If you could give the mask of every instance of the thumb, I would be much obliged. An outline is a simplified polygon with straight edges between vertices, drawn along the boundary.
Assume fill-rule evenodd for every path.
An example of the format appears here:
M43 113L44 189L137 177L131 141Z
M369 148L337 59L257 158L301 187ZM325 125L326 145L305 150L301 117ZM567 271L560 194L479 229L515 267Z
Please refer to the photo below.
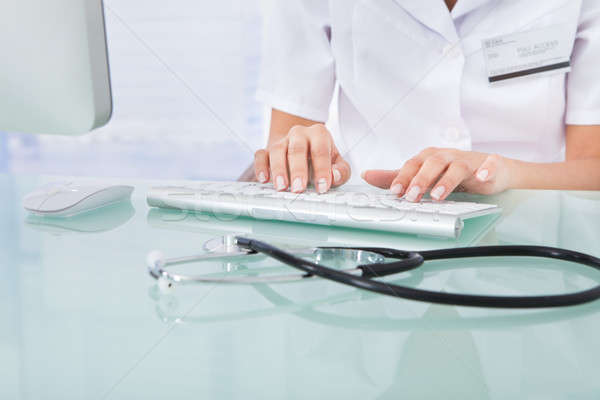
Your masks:
M332 160L332 180L333 186L339 186L343 184L348 181L351 175L351 168L348 162L341 157L338 153Z
M492 154L488 156L477 170L475 174L478 181L482 182L491 181L495 179L499 164L500 164L500 155Z
M398 172L397 170L367 170L362 172L361 177L368 183L374 186L381 188L386 189L390 188L390 186L395 177L397 176Z

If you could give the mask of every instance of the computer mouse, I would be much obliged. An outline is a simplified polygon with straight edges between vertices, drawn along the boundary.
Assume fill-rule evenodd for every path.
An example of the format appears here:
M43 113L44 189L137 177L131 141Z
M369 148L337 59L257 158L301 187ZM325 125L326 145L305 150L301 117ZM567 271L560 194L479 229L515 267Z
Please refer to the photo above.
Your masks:
M26 210L32 213L40 215L62 217L66 217L93 210L118 202L129 199L134 189L132 186L68 182L61 182L47 185L25 196L23 200L23 205Z

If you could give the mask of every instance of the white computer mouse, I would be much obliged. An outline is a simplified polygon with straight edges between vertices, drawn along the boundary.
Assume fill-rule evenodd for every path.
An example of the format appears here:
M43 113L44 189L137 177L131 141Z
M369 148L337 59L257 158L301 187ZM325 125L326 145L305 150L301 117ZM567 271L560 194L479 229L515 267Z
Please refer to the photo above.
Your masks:
M66 217L100 208L114 203L129 199L134 189L132 186L69 182L62 182L47 185L25 196L23 200L23 205L26 210L35 214L41 215Z

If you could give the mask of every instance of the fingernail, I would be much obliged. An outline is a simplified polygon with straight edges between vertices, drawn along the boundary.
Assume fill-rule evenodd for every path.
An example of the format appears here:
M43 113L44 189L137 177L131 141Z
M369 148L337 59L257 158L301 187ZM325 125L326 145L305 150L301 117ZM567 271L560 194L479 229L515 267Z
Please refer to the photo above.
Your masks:
M393 194L400 194L402 192L403 186L400 184L395 184L390 188L390 192Z
M276 179L276 189L279 190L284 190L285 188L285 182L283 176L278 176Z
M445 193L445 189L446 190L444 186L439 186L430 192L430 195L433 199L438 200L439 200L441 196Z
M333 168L332 171L334 182L336 183L340 182L341 178L342 177L340 172L337 168Z
M301 192L303 188L302 181L302 179L298 177L299 178L295 178L292 185L292 192Z
M485 181L488 176L489 172L487 169L481 169L477 174L477 178L481 181Z
M366 171L362 171L360 176L362 176L360 177L364 180L366 180Z
M327 183L326 179L322 178L318 180L317 189L318 189L318 193L325 193L327 190Z
M265 172L260 172L258 176L258 178L259 182L264 183L266 182L266 177L264 173Z
M406 200L410 201L412 202L416 200L420 193L420 189L419 186L412 186L406 195Z

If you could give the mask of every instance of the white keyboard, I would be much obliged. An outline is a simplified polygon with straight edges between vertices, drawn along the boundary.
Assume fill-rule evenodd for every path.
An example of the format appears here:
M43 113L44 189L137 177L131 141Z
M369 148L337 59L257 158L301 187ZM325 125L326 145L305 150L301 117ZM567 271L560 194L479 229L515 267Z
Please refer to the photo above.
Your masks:
M331 190L324 194L318 194L313 188L299 194L287 191L281 192L274 190L272 184L264 184L248 182L197 182L193 186L177 187L169 186L151 188L147 195L148 205L155 207L172 208L218 214L264 219L387 231L430 235L457 238L463 227L463 220L483 215L500 212L500 208L496 205L470 202L442 201L440 202L425 198L418 203L409 202L385 191L363 186L345 186Z

